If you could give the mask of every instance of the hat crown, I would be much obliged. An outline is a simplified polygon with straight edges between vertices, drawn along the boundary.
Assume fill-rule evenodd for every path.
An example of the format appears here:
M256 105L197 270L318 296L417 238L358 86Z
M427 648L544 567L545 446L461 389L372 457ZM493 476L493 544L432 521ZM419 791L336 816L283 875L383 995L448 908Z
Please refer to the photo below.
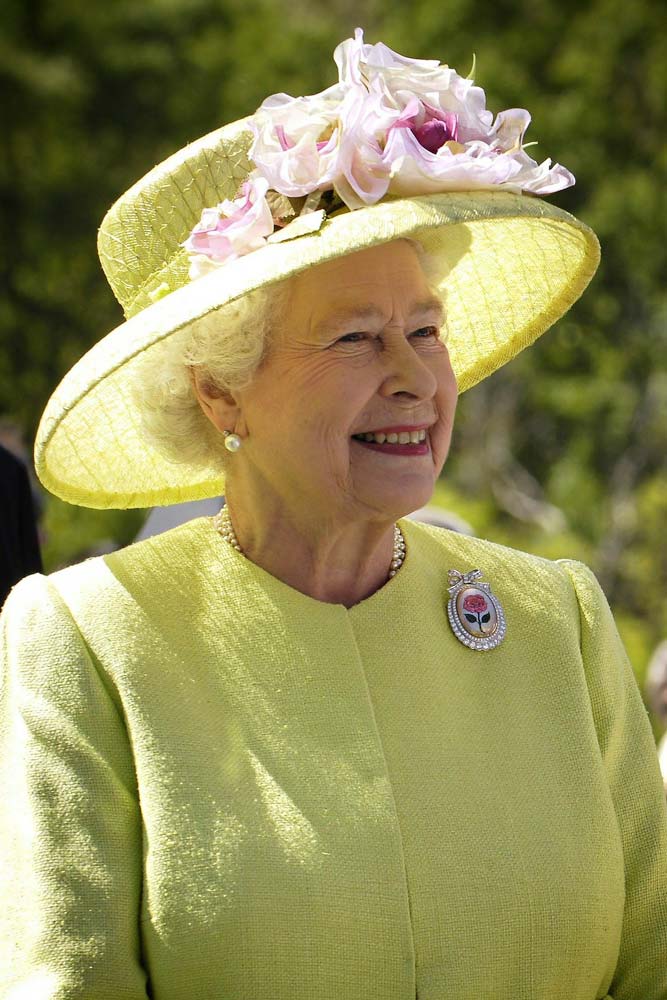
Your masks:
M189 280L189 256L182 244L200 218L203 208L235 197L240 186L253 168L247 156L253 137L248 127L246 118L218 129L189 144L155 167L117 200L104 217L98 233L98 252L104 273L127 318L132 317L164 295L186 285Z

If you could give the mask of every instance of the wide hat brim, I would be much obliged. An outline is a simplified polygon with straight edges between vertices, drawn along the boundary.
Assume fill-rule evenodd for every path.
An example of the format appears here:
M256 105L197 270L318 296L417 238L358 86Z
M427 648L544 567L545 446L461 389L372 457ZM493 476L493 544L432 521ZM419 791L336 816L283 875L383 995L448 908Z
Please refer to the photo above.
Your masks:
M284 233L284 238L226 264L145 307L95 345L64 378L47 405L38 430L35 449L36 472L45 487L65 501L94 508L128 508L170 504L219 495L225 487L221 465L205 467L173 462L158 452L145 437L140 416L128 388L132 367L147 351L159 351L163 340L204 316L255 289L333 259L400 238L415 237L440 264L436 285L445 305L450 356L461 393L479 382L527 347L567 311L587 286L599 263L599 244L593 232L576 218L540 198L497 190L477 190L386 200L372 206L324 219L315 231ZM302 226L317 225L319 216Z

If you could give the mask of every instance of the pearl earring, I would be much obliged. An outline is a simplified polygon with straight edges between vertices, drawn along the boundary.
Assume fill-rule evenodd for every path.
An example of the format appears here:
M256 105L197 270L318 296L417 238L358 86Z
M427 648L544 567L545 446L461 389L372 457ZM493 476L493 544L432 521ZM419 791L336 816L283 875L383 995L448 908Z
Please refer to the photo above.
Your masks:
M224 437L224 443L225 447L229 452L234 453L240 449L242 445L242 439L236 434L228 430L223 431Z

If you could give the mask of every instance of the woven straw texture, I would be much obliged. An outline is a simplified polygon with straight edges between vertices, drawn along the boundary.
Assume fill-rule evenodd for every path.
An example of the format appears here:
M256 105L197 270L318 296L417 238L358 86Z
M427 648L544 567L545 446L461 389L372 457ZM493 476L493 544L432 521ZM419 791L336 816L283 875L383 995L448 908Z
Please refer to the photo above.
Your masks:
M441 263L437 286L445 304L451 359L462 392L483 379L524 349L567 311L589 282L599 262L599 247L593 231L570 215L538 198L501 191L450 192L407 199L386 200L368 208L324 218L321 212L301 218L270 238L267 245L191 283L188 278L189 256L181 246L205 207L234 196L250 167L247 157L250 135L244 120L222 128L190 145L156 167L124 195L108 213L99 232L99 258L128 320L93 347L62 381L45 410L37 436L35 459L38 475L48 489L70 502L92 507L144 507L218 495L223 487L222 468L174 464L150 447L142 433L140 416L129 396L127 374L135 359L147 350L158 350L164 338L247 292L336 257L402 237L417 237Z

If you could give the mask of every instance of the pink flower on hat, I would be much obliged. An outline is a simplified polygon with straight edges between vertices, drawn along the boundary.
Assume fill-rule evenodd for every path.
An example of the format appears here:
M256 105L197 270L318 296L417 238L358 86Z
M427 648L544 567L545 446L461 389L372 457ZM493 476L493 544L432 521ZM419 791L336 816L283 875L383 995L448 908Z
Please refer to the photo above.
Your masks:
M349 208L354 209L376 203L386 194L389 186L390 174L384 154L384 138L398 116L398 110L384 102L383 95L376 91L369 91L363 86L354 86L349 88L340 107L340 132L338 148L337 168L334 180L335 191Z
M339 71L339 83L318 94L295 98L281 92L266 99L249 122L254 138L248 155L256 168L239 199L206 210L185 245L192 257L191 276L196 277L213 267L260 247L282 219L273 220L265 195L270 190L292 200L330 191L332 203L354 210L378 203L385 195L406 196L493 188L547 195L575 183L571 172L547 159L539 164L526 153L523 139L531 117L525 109L508 109L495 116L487 109L484 90L437 60L409 59L382 44L365 44L361 28L354 35L337 46L333 56ZM317 206L317 197L294 211L308 212Z
M218 265L248 253L264 245L267 238L274 230L274 222L266 197L269 185L266 179L260 176L252 176L242 185L241 196L237 199L224 201L214 208L207 208L202 211L200 222L196 225L183 245L191 255L190 277L194 280Z
M254 141L249 152L249 156L271 188L289 197L300 197L315 191L331 189L336 173L339 132L339 109L345 95L340 87L336 86L313 97L293 98L286 94L276 94L264 101L249 123L254 135Z
M362 29L357 29L354 39L346 40L336 51L341 79L364 82L370 93L382 93L384 105L399 109L398 116L384 135L382 165L389 176L388 193L403 196L491 187L542 194L551 193L574 183L574 177L566 169L547 160L539 165L526 154L521 144L531 116L525 109L513 109L500 113L494 121L492 113L486 109L484 91L448 67L433 61L407 59L383 45L364 45Z
M421 125L414 123L409 127L422 147L435 154L447 141L457 141L458 127L458 116L454 114L448 114L429 109L430 117L426 115Z
M360 81L369 91L381 94L386 105L396 109L402 118L414 118L417 129L427 121L437 119L448 125L451 132L461 130L461 136L449 134L446 140L459 138L461 142L484 138L493 122L493 115L486 109L484 91L449 67L434 60L416 60L402 56L381 43L373 45L363 43L363 31L357 28L354 39L349 39L339 45L334 55L341 79Z
M339 83L318 95L299 99L277 94L263 102L252 127L256 137L249 155L273 188L291 196L332 188L351 210L375 203L388 193L403 196L491 187L542 194L554 192L575 182L570 172L548 160L539 165L527 155L521 143L531 115L524 109L512 109L492 118L483 89L436 60L408 59L381 43L374 45L364 43L362 29L357 29L354 36L337 46L334 56L339 72Z

